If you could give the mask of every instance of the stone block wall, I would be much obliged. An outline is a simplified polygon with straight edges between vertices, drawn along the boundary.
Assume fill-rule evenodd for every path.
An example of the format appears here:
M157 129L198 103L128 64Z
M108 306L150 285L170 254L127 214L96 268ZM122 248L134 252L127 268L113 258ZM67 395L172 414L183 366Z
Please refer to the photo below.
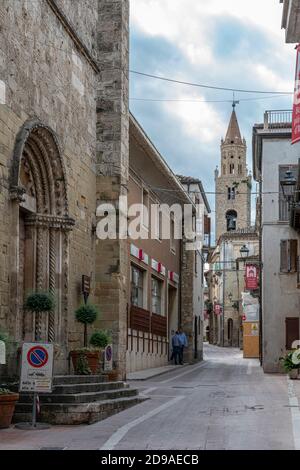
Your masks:
M97 174L96 193L97 205L103 203L112 203L117 209L119 196L127 195L128 187L129 153L129 117L128 94L128 60L129 38L129 2L125 0L99 0L99 24L97 34L100 72L97 89L97 155L96 168ZM127 279L128 267L128 240L106 240L97 242L96 249L96 292L102 315L101 325L111 330L113 338L113 358L115 365L119 370L119 378L125 378L126 372L127 311L128 307Z
M0 238L0 328L7 330L16 341L20 343L22 336L22 324L11 320L16 318L22 301L20 297L13 302L11 296L16 286L19 273L18 254L18 239L19 235L18 216L12 209L12 203L9 196L9 177L13 159L13 151L17 134L24 122L31 118L37 118L52 129L57 138L61 153L66 175L69 215L76 221L74 229L69 235L69 251L68 258L69 276L66 280L68 295L68 313L63 325L68 333L61 345L61 360L58 366L59 371L67 371L67 351L82 344L82 326L74 321L74 311L81 301L80 284L82 274L94 274L95 239L92 234L92 225L95 217L96 199L96 121L95 117L96 105L95 95L97 71L92 59L82 53L83 49L87 51L96 50L96 40L97 2L88 0L76 1L62 0L55 2L47 1L5 0L0 3L0 78L5 84L5 104L0 104L0 207L1 213ZM51 7L50 3L57 7L62 17L78 30L78 38L72 36L71 31ZM82 50L78 49L78 42L82 41Z

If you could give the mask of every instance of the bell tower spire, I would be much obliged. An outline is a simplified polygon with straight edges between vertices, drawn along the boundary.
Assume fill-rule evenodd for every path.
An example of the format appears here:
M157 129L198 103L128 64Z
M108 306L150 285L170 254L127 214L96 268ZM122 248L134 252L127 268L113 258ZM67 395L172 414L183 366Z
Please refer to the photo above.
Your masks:
M232 111L225 139L221 139L221 165L219 173L215 175L216 199L216 242L219 236L226 232L249 227L251 219L251 177L248 173L246 162L246 155L247 149L246 142L241 134L235 109L238 103L233 95Z

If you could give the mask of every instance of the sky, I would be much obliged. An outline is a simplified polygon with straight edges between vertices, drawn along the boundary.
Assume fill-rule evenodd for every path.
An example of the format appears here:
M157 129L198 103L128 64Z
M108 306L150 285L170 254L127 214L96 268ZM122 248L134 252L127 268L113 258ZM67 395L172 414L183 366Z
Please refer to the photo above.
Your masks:
M241 89L272 91L293 91L295 63L295 44L285 44L285 33L281 28L282 6L277 0L130 0L130 69L178 80ZM231 103L211 103L207 101L233 100L232 92L210 90L172 83L130 74L130 109L175 173L201 178L206 192L214 192L214 170L220 162L220 139L225 136L232 110ZM263 122L263 111L273 109L292 109L292 97L278 97L252 101L241 101L236 110L242 135L247 139L247 160L250 171L252 166L252 128L254 123ZM133 99L198 100L203 102L165 101L161 102L139 101ZM263 96L256 94L236 93L235 100ZM214 212L214 195L209 195L209 201Z

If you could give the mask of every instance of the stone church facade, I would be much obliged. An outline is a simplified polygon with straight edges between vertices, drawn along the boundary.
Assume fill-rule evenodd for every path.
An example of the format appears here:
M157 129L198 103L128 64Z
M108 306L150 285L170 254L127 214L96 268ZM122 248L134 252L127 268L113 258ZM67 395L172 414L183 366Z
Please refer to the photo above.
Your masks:
M6 1L0 2L0 90L0 209L1 217L0 240L0 329L6 331L14 342L8 365L9 372L17 372L17 349L23 341L32 341L40 336L58 345L55 373L68 372L68 351L81 345L82 326L75 321L74 311L82 301L80 277L84 274L92 277L92 301L98 305L101 312L101 327L111 328L113 335L115 364L122 376L125 369L126 335L126 298L127 250L126 241L108 241L103 243L96 239L96 208L99 201L117 201L119 194L126 194L128 179L128 133L129 123L128 100L128 41L129 1L95 0L59 0L31 1L19 0L14 2ZM55 311L48 316L33 315L23 309L26 293L39 289L53 291L56 302Z

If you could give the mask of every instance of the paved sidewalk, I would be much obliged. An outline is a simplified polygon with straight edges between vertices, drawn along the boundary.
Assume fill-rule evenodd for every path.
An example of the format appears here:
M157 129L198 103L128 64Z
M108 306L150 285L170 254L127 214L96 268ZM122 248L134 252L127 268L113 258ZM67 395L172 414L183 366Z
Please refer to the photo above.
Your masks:
M127 374L127 380L132 381L130 380L140 381L147 380L154 377L159 376L166 373L177 370L177 369L181 369L190 364L186 363L188 364L178 365L168 365L166 366L149 369L142 370L130 373Z

